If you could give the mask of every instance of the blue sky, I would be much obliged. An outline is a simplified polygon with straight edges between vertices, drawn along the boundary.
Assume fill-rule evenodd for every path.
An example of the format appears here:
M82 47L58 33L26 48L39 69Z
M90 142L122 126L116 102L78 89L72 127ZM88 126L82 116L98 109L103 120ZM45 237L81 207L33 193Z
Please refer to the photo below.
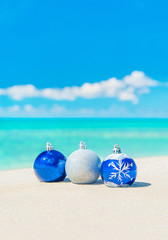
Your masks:
M46 1L40 0L0 0L0 28L1 32L0 45L0 116L5 117L168 117L168 28L167 1L142 0L98 1L87 0L83 1L65 0L61 1L51 0Z

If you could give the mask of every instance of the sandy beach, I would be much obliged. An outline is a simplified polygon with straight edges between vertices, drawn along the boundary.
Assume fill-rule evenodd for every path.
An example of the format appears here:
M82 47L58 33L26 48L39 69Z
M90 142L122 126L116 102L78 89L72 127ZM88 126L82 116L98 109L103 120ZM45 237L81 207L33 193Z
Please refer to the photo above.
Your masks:
M33 169L25 169L6 171L0 172L0 211L1 215L0 222L0 239L5 240L18 240L22 239L27 240L42 239L54 240L79 239L81 240L85 239L89 240L98 239L130 239L157 239L168 240L168 234L168 157L152 157L148 158L135 159L138 169L138 175L135 183L129 188L109 188L102 184L101 178L95 184L89 185L78 185L72 184L67 178L64 182L56 183L43 183L38 181L34 174Z

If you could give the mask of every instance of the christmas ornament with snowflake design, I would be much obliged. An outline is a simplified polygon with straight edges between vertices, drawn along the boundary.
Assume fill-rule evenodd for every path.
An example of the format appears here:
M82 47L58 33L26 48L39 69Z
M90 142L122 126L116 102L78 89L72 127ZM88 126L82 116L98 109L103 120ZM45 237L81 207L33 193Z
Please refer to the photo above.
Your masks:
M125 154L121 153L121 151L119 145L115 145L113 150L113 154L109 155L103 162L101 168L101 176L104 182L104 184L110 187L127 186L131 185L135 180L136 178L137 172L137 168L135 163L134 160L129 157Z

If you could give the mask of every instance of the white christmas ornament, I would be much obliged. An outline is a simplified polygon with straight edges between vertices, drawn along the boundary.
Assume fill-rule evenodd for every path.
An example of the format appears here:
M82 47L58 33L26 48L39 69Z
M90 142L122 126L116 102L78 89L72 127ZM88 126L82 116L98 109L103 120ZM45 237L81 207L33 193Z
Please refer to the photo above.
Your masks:
M93 183L98 179L100 172L101 165L101 161L99 157L93 151L86 149L86 147L85 142L80 142L80 149L73 152L67 159L65 168L67 176L73 183L80 184L88 184Z

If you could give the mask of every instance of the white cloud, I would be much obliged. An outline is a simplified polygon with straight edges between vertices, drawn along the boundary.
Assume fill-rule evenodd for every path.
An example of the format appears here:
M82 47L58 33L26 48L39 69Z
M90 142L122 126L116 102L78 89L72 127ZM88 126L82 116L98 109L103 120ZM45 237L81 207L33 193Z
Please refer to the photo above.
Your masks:
M135 89L132 87L127 87L129 88L125 89L119 93L119 99L122 101L131 101L135 104L139 103L138 102L138 99L136 95L135 94Z
M135 104L138 103L138 96L141 94L150 92L150 88L160 85L159 82L148 77L141 71L133 71L130 75L126 76L121 80L113 77L107 80L94 83L85 83L81 86L76 86L60 88L52 88L38 89L32 85L17 85L4 89L0 88L0 95L10 96L9 97L15 100L21 100L25 98L30 98L39 97L46 98L58 101L66 100L70 101L74 101L78 98L92 99L97 98L117 98L122 101L131 101Z
M8 96L13 99L16 100L21 100L25 98L35 97L39 96L40 92L32 85L16 85L11 87L10 87L6 89L0 89L0 95L4 95Z
M19 112L20 110L20 106L18 105L13 105L15 106L8 107L8 111L11 113Z
M132 75L125 76L123 79L123 81L127 84L125 85L129 85L136 88L153 87L158 86L159 84L159 82L148 77L144 74L144 72L139 71L135 71L130 74Z
M50 108L52 109L49 110L51 114L56 114L54 115L58 114L61 114L65 112L66 112L66 108L64 106L60 106L56 104L54 104L54 106Z
M24 109L24 110L26 113L35 114L37 113L37 109L30 104L26 104L23 109Z
M144 107L138 106L136 106L133 111L125 106L121 104L113 104L107 108L104 108L96 109L88 107L84 108L70 109L64 106L59 105L55 104L49 107L44 105L43 106L35 107L29 104L26 105L22 107L18 107L18 105L14 105L9 107L0 107L0 116L3 117L43 117L47 118L54 117L74 117L72 118L79 117L114 117L112 118L119 117L161 117L166 118L168 117L168 113L162 109L157 109L157 111L154 109L148 109L148 112Z
M21 107L17 105L10 106L6 107L0 107L0 116L3 117L46 117L44 118L51 117L77 117L82 116L84 117L90 115L95 116L93 115L97 112L94 109L90 108L89 108L69 109L63 106L56 104L55 104L50 107L51 106L42 105L38 107L35 107L30 104L27 104Z

